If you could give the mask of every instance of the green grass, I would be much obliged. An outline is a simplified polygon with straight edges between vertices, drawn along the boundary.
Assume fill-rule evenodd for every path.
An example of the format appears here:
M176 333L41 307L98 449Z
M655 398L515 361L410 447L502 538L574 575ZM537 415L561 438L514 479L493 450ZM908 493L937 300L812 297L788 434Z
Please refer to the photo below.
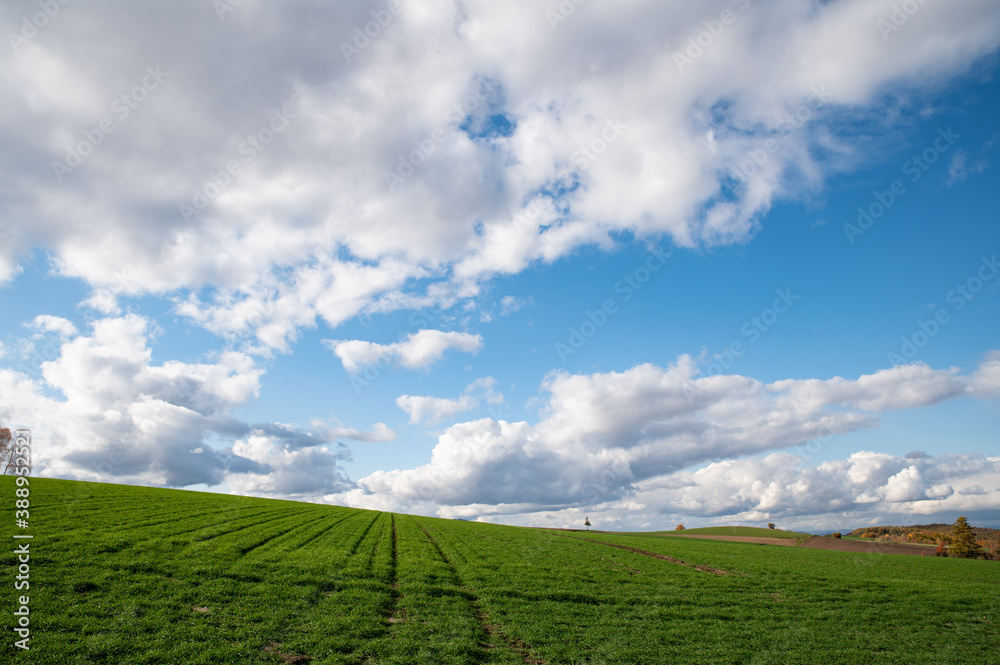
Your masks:
M676 535L693 536L702 535L725 536L783 538L802 540L810 538L812 534L803 533L764 528L735 526L724 526L722 527L709 527L686 529L678 531L653 532L657 535Z
M47 663L197 663L430 664L547 662L572 664L747 663L999 663L1000 566L995 562L839 552L636 534L614 534L536 530L223 495L52 480L31 479L31 652L15 650L9 609L0 662ZM16 559L8 546L1 556L7 576L4 608L14 608L13 579ZM12 543L13 479L1 478L0 489L7 497L6 543Z

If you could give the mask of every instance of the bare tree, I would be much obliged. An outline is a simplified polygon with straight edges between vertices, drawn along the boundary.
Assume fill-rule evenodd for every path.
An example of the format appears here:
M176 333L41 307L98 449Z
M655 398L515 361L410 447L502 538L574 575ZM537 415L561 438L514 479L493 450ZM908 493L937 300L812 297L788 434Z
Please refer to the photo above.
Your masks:
M12 435L10 428L5 427L0 429L0 467L2 467L2 472L0 475L6 475L11 466L13 459L14 446L11 445Z

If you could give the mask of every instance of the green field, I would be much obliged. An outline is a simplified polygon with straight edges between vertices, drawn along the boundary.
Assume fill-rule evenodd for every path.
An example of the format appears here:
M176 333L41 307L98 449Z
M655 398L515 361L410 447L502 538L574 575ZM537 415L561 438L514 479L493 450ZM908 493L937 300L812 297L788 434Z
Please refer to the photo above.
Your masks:
M353 663L357 664L522 663L971 663L1000 663L1000 566L996 562L928 557L849 553L692 539L537 530L222 495L32 478L30 592L12 590L17 563L10 546L4 551L6 632L0 660L13 663ZM16 650L12 622L16 596L30 593L31 651ZM13 478L0 479L10 510L3 537L13 543Z
M781 530L755 527L733 526L725 526L721 527L709 527L686 529L679 531L674 530L661 532L652 532L656 535L671 535L694 536L702 535L768 538L783 538L801 540L809 539L813 534L785 531Z

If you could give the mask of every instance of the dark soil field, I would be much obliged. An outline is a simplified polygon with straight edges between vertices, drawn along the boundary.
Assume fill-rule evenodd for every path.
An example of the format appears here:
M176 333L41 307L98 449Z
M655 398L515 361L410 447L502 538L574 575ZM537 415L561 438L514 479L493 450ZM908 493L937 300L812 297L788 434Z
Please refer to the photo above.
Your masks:
M936 548L930 545L900 544L892 543L881 543L862 540L845 540L819 536L815 536L802 542L799 547L847 552L917 555L933 556Z

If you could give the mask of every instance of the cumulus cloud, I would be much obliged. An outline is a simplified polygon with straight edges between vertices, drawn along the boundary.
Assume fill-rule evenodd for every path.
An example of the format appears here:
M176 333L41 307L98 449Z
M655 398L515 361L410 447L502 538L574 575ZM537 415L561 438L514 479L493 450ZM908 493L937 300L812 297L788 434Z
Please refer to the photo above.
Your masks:
M587 4L552 29L544 7L528 0L464 4L438 0L404 8L368 47L348 59L340 47L385 4L370 0L322 5L242 3L220 21L210 5L180 0L163 12L148 12L145 3L81 9L69 4L33 38L0 54L4 185L0 192L6 216L0 252L0 284L14 280L32 247L47 249L59 274L81 279L94 290L86 305L107 316L120 312L120 297L157 294L173 297L180 314L218 334L246 340L255 351L289 351L299 329L324 322L332 327L366 312L475 297L491 275L517 273L533 263L554 261L587 244L611 248L623 231L641 238L666 236L679 247L745 241L775 201L807 192L833 174L856 167L876 146L833 141L839 122L879 121L886 90L916 93L964 70L1000 45L1000 20L992 0L928 4L888 41L875 26L892 14L892 1L750 3L693 61L681 67L676 57L731 2ZM24 5L5 3L0 14L7 25L20 26ZM184 49L175 48L177 35L201 35ZM145 90L133 108L121 101L138 89ZM749 157L763 149L769 157L762 166ZM114 133L99 130L106 118Z
M441 359L446 351L454 349L467 353L475 353L482 347L483 341L482 336L458 332L447 332L435 330L422 330L407 335L406 340L386 345L359 340L324 340L324 344L334 352L348 372L357 373L365 367L382 362L395 362L408 369L418 369L427 367Z
M0 368L0 422L31 423L36 440L46 442L34 451L36 472L57 477L172 486L219 485L231 474L239 475L241 485L262 492L273 486L294 494L292 487L310 465L339 480L319 486L313 477L296 491L344 489L343 480L331 456L317 449L337 438L365 441L390 441L396 434L381 422L368 432L316 422L312 434L281 423L250 425L233 418L231 412L256 400L263 371L249 355L233 351L219 353L207 363L152 362L151 340L153 324L143 316L132 314L94 321L90 331L79 335L63 318L38 317L34 328L75 335L60 342L50 359L39 363L36 375ZM261 453L264 439L272 452Z
M741 503L753 496L753 511L778 511L798 489L790 475L786 486L767 475L768 460L792 460L792 452L748 462L739 459L777 451L807 452L836 435L876 426L882 411L916 408L975 393L994 357L969 376L955 369L937 370L918 364L894 367L855 379L785 380L767 384L742 376L697 377L698 369L691 358L683 355L671 366L640 365L627 371L586 375L552 374L543 386L550 395L538 423L496 421L489 418L454 425L442 434L428 464L410 470L378 471L359 481L359 488L342 497L355 505L391 500L434 505L440 515L494 514L509 511L539 513L607 502L640 501L651 488L667 488L685 499L674 508L703 515L745 513ZM892 455L860 454L838 472L856 486L872 489L851 498L851 504L877 501L900 503L943 500L951 495L962 461L949 462L953 477L934 468L941 461L927 456L907 456L902 464L891 465ZM721 473L730 468L753 472L752 490L732 494L726 483L698 483L688 470L705 464ZM812 505L834 511L846 499L832 496ZM684 494L683 487L695 487L697 492ZM815 473L821 476L829 470L822 466Z
M1000 396L1000 351L995 351L990 353L972 376L967 389L970 395L975 397L986 398Z
M424 422L434 424L452 416L470 411L478 407L481 398L492 404L498 404L504 401L503 395L495 391L496 381L491 377L484 377L468 385L461 396L457 399L440 398L421 396L402 395L396 399L396 405L410 416L409 422L412 424Z
M28 326L40 333L51 332L65 338L71 337L77 334L77 330L74 324L65 318L49 315L40 315L35 317Z
M758 522L776 519L791 519L808 526L813 515L827 521L839 515L847 522L869 524L870 520L893 519L912 522L920 516L995 509L1000 502L1000 491L980 492L983 482L996 482L1000 477L1000 459L976 455L942 455L915 459L860 450L846 459L812 465L800 455L782 452L744 459L715 462L694 471L683 471L640 484L633 499L653 508L662 515L688 515ZM624 519L622 513L612 519Z
M247 439L238 441L233 445L233 452L266 468L274 470L270 473L231 473L227 478L230 489L236 493L244 495L294 497L308 497L351 489L353 485L338 463L349 457L342 444L332 451L326 446L317 448L291 449L280 441L259 431L254 431Z

